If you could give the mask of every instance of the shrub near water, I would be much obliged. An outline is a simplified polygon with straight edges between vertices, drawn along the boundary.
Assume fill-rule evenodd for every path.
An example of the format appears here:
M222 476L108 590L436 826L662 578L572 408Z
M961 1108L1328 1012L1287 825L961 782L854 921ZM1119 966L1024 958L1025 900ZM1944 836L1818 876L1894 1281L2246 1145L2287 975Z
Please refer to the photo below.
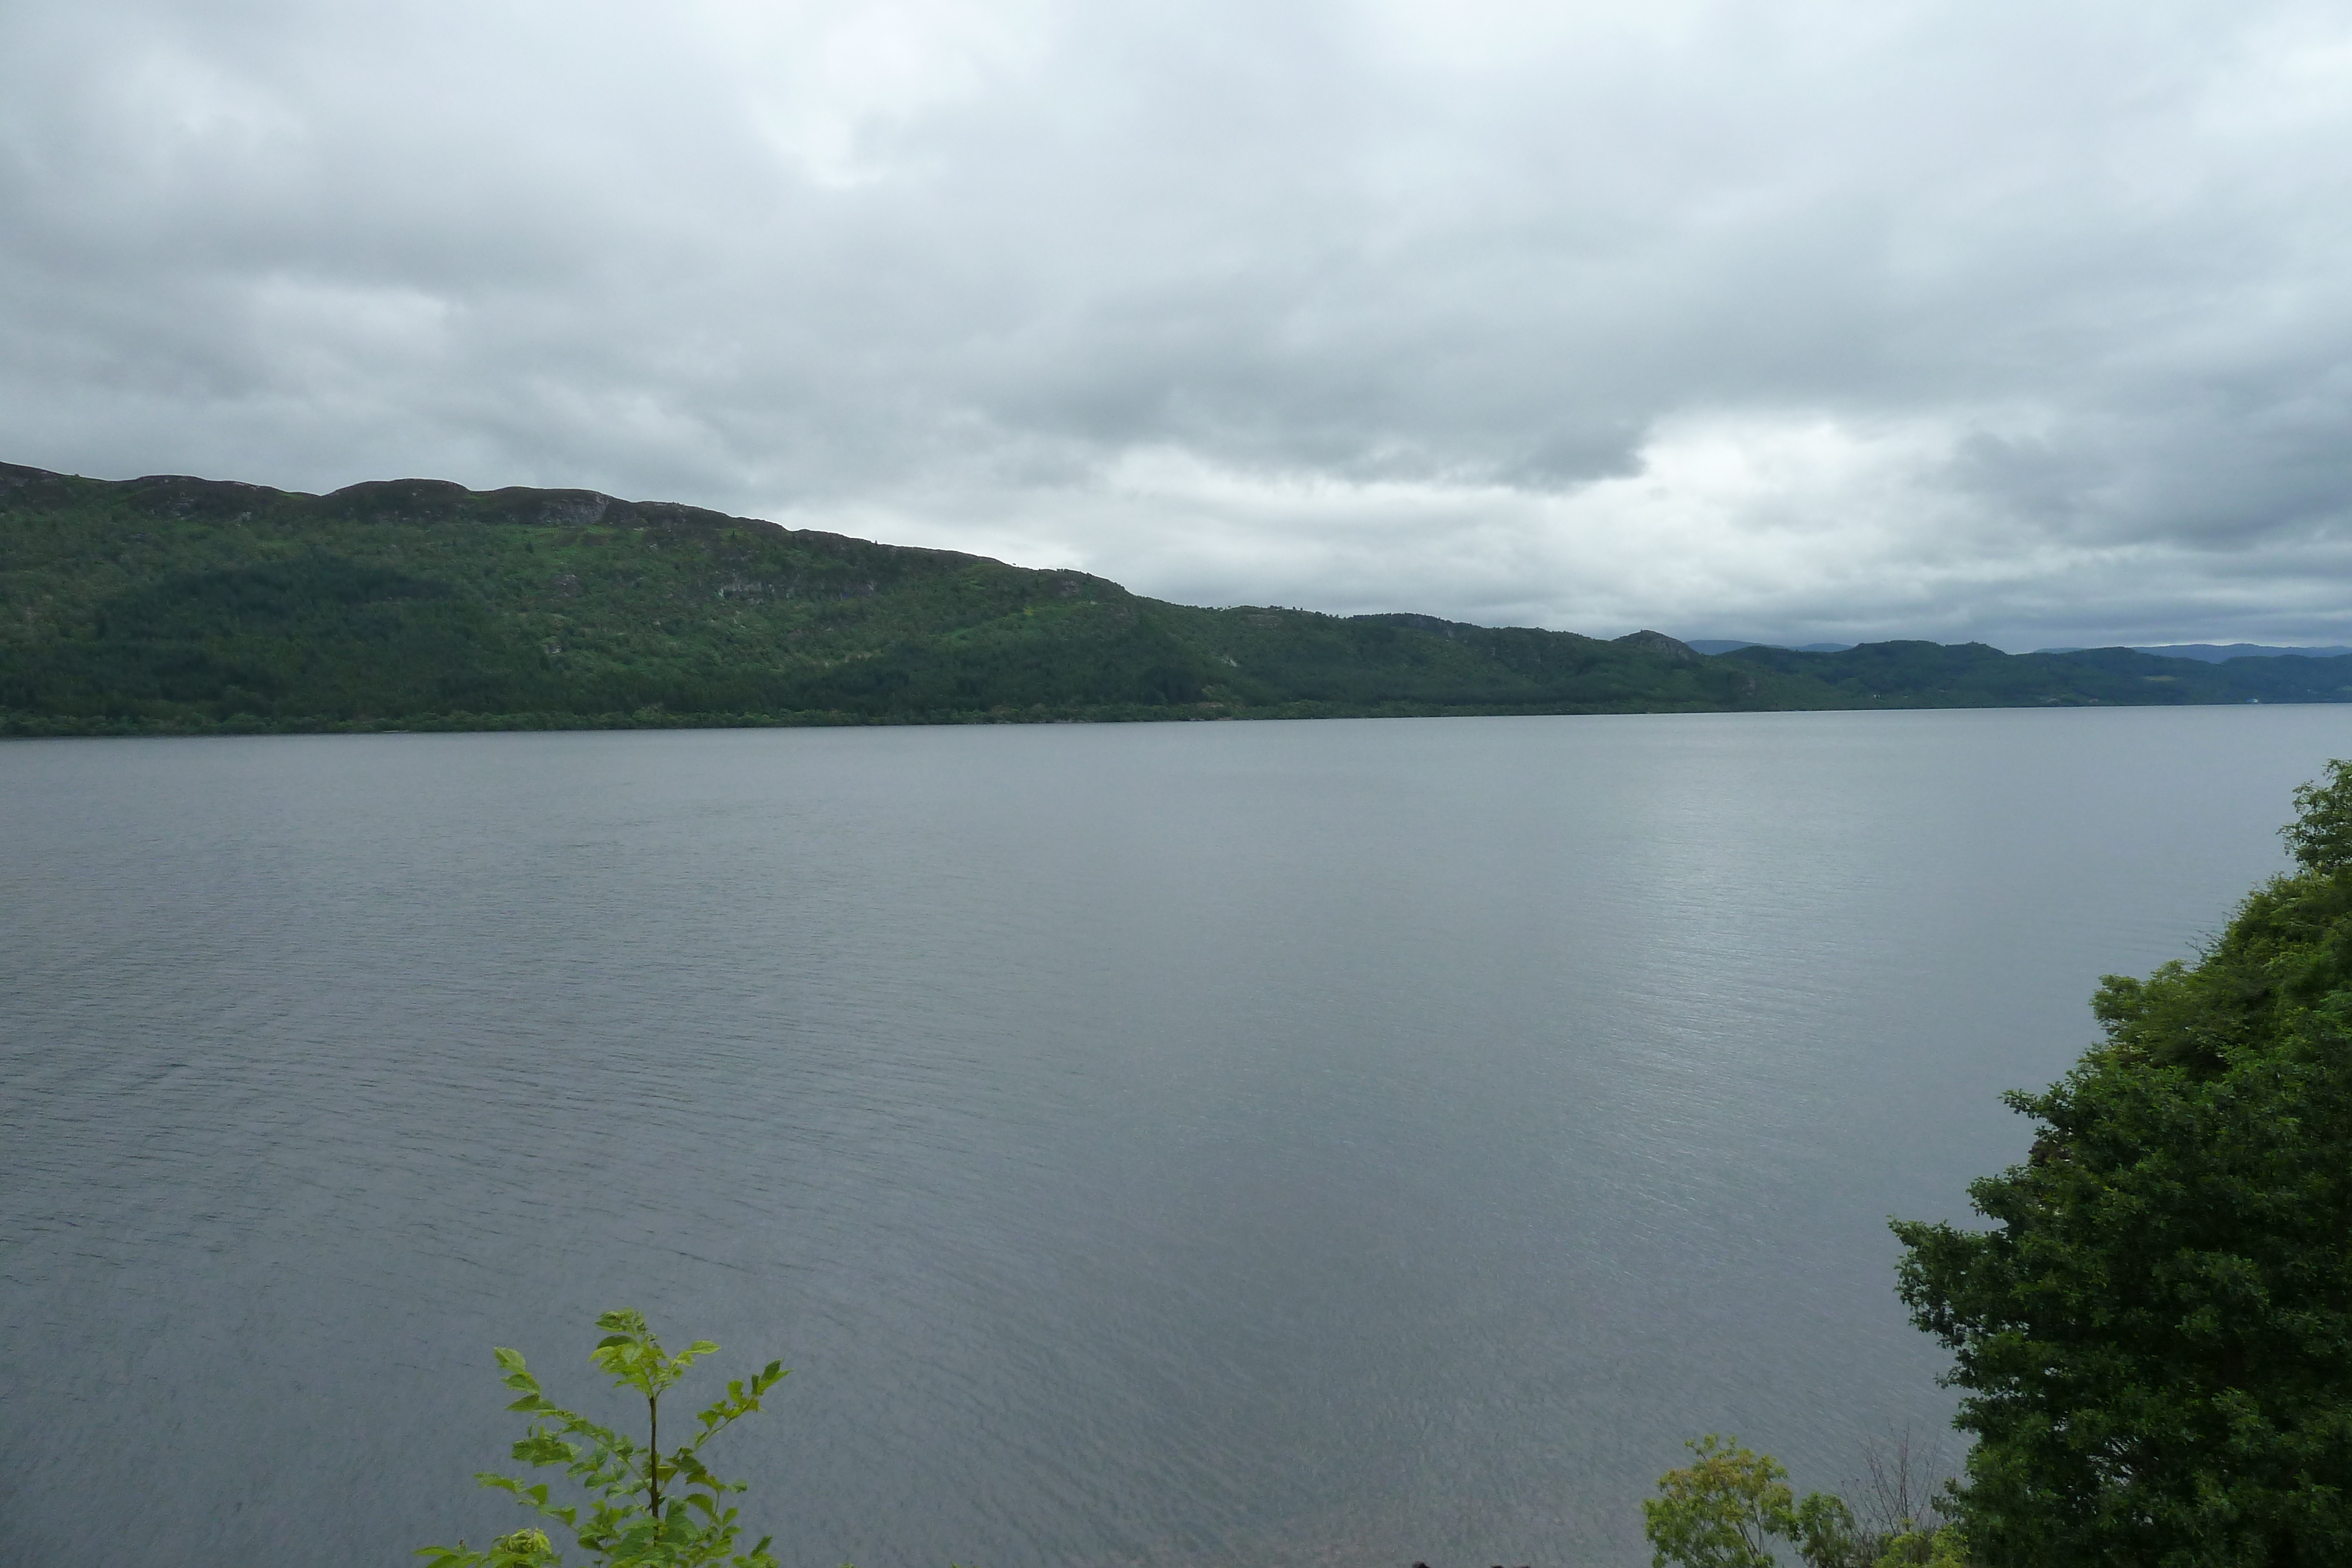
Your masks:
M1654 1568L1775 1568L1774 1542L1791 1546L1809 1568L1968 1568L1962 1535L1913 1493L1906 1439L1890 1469L1872 1456L1876 1507L1864 1510L1872 1517L1860 1525L1843 1498L1817 1491L1797 1499L1779 1461L1711 1433L1688 1444L1694 1462L1659 1479L1660 1496L1643 1502L1645 1532L1654 1549Z

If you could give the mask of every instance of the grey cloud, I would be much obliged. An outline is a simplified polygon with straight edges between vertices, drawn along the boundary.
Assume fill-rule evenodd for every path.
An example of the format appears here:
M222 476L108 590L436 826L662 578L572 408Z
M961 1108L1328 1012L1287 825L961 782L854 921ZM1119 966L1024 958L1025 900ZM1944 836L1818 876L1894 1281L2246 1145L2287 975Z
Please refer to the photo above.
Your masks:
M2340 578L2352 523L2352 26L2319 5L965 5L936 0L775 6L97 3L0 16L0 434L8 458L110 475L177 468L315 488L394 474L591 486L1080 565L1181 598L1402 609L1619 631L1646 622L1777 636L1980 635L2018 646L2101 639L2326 641L2352 631Z

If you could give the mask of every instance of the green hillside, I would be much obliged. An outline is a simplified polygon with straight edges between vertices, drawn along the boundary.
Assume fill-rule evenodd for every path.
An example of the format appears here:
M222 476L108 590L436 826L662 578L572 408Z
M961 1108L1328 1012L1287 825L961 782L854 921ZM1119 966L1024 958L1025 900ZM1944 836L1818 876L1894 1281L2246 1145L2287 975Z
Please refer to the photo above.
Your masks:
M2147 654L2119 647L2053 653L2009 654L1981 643L1943 645L1914 640L1863 644L1840 653L1810 653L1751 646L1721 656L1759 670L1822 682L1843 699L1837 706L1962 707L2042 706L2150 706L2259 702L2310 703L2352 701L2352 657L2248 656L2214 664Z
M1566 632L1475 627L1408 613L1348 617L1276 608L1200 609L1150 600L1083 572L1025 570L971 555L885 545L661 503L631 503L584 491L467 489L425 479L362 484L322 497L174 476L108 483L0 464L0 734L42 734L1675 711L2096 702L2335 701L2352 695L2352 660L2251 659L2208 666L2118 651L2012 658L1990 649L1889 643L1828 656L1755 649L1710 659L1654 632L1607 641Z
M1392 713L1653 711L1805 706L1833 696L1813 682L1706 660L1654 632L1612 642L1558 632L1477 628L1408 615L1344 618L1268 607L1206 610L1154 601L1081 572L1028 570L966 554L882 545L670 505L625 502L587 492L514 489L480 493L422 479L359 485L322 497L178 476L108 483L0 465L0 729L15 734L288 729L1252 716Z

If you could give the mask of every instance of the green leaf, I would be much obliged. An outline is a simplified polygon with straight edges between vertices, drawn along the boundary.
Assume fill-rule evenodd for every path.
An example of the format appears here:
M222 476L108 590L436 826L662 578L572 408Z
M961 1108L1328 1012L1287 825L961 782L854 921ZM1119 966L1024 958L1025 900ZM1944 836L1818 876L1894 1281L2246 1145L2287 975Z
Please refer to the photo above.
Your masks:
M701 1412L701 1433L667 1457L640 1448L634 1440L548 1400L518 1351L500 1346L494 1352L504 1385L520 1393L505 1408L529 1417L529 1431L509 1448L513 1459L536 1467L561 1466L593 1503L584 1525L578 1506L553 1503L550 1485L484 1471L476 1475L479 1485L506 1491L571 1529L583 1551L600 1554L608 1568L698 1568L721 1562L737 1535L738 1509L722 1505L727 1495L746 1490L746 1483L727 1481L711 1473L696 1451L715 1432L759 1406L758 1395L785 1375L774 1361L749 1382L730 1380L726 1396ZM636 1388L653 1399L680 1379L697 1358L719 1351L716 1342L695 1340L677 1356L669 1357L635 1309L602 1313L596 1326L606 1333L589 1358L621 1386ZM523 1531L500 1538L487 1555L464 1547L416 1549L436 1568L561 1568L561 1559L540 1531ZM656 1519L642 1501L647 1475L673 1488ZM780 1568L768 1551L772 1536L749 1556L731 1559L746 1568Z

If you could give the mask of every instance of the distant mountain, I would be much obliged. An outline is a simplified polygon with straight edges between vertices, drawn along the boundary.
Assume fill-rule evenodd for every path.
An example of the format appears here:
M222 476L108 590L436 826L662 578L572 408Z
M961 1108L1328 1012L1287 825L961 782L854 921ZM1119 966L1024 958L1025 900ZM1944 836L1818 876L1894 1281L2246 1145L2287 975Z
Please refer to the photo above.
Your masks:
M1736 640L1703 639L1687 641L1686 645L1703 654L1718 655L1744 648L1759 646L1784 646ZM1811 653L1845 652L1856 644L1838 643L1816 643L1796 646L1790 651Z
M2272 646L2240 643L2222 645L2197 643L2135 647L2132 651L2157 656L2187 659L2217 664L2245 657L2286 657L2331 658L2352 654L2352 646ZM2084 650L2070 649L2042 650L2053 653L2072 653Z
M1809 653L1752 645L1721 656L1721 663L1744 663L1784 674L1811 676L1838 691L1853 706L1895 707L2136 706L2233 703L2332 703L2352 701L2352 657L2235 660L2214 664L2164 657L2121 647L2011 655L1984 644L1902 641L1863 644L1841 653Z
M2217 664L2236 658L2292 656L2313 658L2331 658L2352 654L2352 646L2271 646L2240 643L2223 645L2199 643L2131 647L2128 651L2154 656L2188 659ZM1693 639L1686 644L1702 654L1719 655L1751 647L1782 647L1799 653L1840 653L1853 650L1857 643L1820 643L1792 646L1735 640ZM2083 647L2066 646L2036 650L2041 654L2069 654L2095 651Z
M905 548L586 491L509 489L483 493L426 479L362 484L322 497L175 476L107 483L0 464L0 735L960 722L2198 703L2352 700L2352 659L2245 659L2208 665L2116 649L2013 657L1979 644L1879 643L1821 653L1745 645L1715 658L1654 631L1606 641L1559 631L1481 627L1405 612L1343 617L1276 607L1196 608L1151 600L1086 573L1026 570L957 552Z

